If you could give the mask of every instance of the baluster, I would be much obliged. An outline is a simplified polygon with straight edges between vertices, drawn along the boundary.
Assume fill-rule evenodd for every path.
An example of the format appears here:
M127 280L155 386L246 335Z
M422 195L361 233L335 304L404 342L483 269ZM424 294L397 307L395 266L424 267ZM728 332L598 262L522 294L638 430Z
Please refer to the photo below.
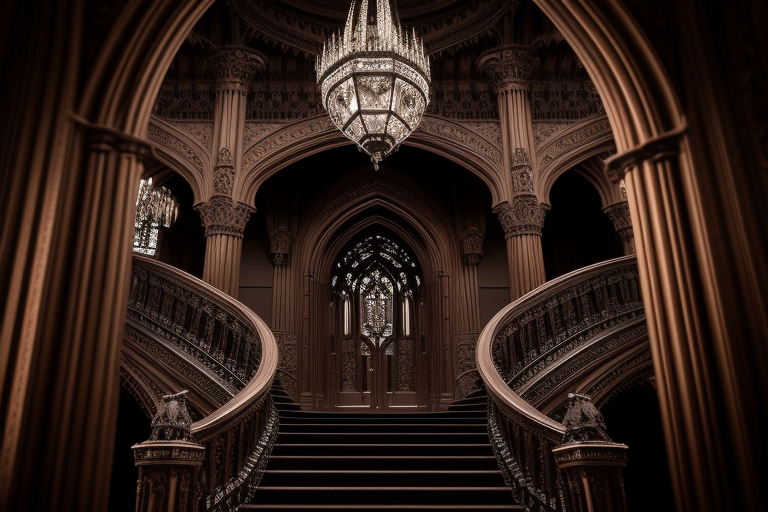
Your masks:
M171 324L172 312L174 298L173 287L167 281L163 281L160 288L162 292L162 298L159 319L161 323L167 326Z
M179 287L175 288L176 306L174 314L173 329L176 334L180 334L183 332L187 308L186 295L183 289Z
M160 292L160 282L155 276L149 276L149 295L145 311L146 316L152 319L157 319L159 306Z

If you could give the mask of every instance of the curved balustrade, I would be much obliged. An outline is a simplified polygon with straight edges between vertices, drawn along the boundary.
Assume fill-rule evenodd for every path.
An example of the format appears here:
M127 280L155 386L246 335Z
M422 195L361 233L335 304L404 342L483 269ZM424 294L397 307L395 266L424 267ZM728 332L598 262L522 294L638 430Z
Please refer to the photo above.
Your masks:
M261 319L234 299L205 283L179 270L145 257L134 255L128 311L128 326L149 331L173 361L157 362L171 366L175 372L192 358L216 377L222 390L234 389L236 393L222 393L216 396L224 399L217 409L190 426L194 441L205 445L205 458L195 490L200 500L200 509L209 511L230 510L250 500L264 468L277 432L277 415L269 391L277 369L278 351L273 334Z
M567 379L617 357L646 339L643 305L638 279L636 257L629 256L590 266L551 281L527 294L503 309L491 320L480 335L476 353L478 370L485 382L489 397L489 432L506 480L519 502L531 510L563 511L564 496L552 450L562 442L566 427L541 412L529 400L573 386Z

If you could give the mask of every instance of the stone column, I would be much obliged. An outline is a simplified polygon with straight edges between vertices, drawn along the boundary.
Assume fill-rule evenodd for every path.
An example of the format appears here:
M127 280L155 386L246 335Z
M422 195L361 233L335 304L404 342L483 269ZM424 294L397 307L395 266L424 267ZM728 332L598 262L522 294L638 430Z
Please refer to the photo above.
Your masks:
M243 233L250 216L256 209L225 196L214 196L207 202L196 205L195 209L200 215L207 239L205 264L202 279L235 298L238 296Z
M190 427L191 422L186 406L185 396L188 392L184 391L175 395L164 395L152 423L153 430L149 440L133 446L135 463L139 471L135 512L197 512L200 498L197 493L198 485L198 474L204 462L205 452L205 445L193 442Z
M55 134L56 140L42 138L39 145L24 147L9 163L7 202L2 206L5 238L9 226L19 232L3 250L2 293L6 294L0 348L2 443L0 453L0 500L5 510L104 510L107 506L117 414L120 344L127 306L136 197L144 158L150 153L149 145L107 128L91 125L83 120L59 119L37 135Z
M625 255L635 254L636 250L635 247L634 234L628 201L622 201L611 205L603 209L612 222L616 231L622 239L624 251Z
M246 103L250 83L256 73L264 69L264 60L250 50L239 47L224 47L219 49L211 59L211 67L215 76L216 100L214 114L213 153L216 157L214 167L206 172L211 185L208 202L196 205L195 209L199 212L206 231L207 243L203 279L233 297L238 297L240 264L243 230L254 208L232 199L240 196L241 174Z
M613 443L605 432L605 425L602 416L592 403L589 396L569 394L569 405L563 421L567 429L561 445L552 450L564 485L565 509L582 512L623 512L627 510L621 474L621 468L625 467L627 445Z
M760 433L759 411L764 411L765 387L760 386L760 353L754 351L766 339L744 336L750 327L734 321L743 312L744 317L765 318L765 310L754 302L760 295L751 295L735 286L726 294L728 284L739 277L740 265L751 265L746 253L739 253L746 263L733 259L727 278L717 272L713 257L731 248L711 245L721 235L725 214L710 225L703 223L704 208L716 201L702 195L696 180L707 180L706 167L693 169L686 136L681 129L655 138L632 150L606 160L609 176L616 182L624 179L634 227L640 281L646 309L650 349L653 359L673 487L681 510L736 510L734 503L750 504L746 509L759 510L745 496L758 497L765 444ZM755 494L739 493L750 486Z
M497 95L502 137L502 146L505 170L508 174L508 200L500 203L494 209L505 229L510 273L510 297L512 301L545 282L544 264L541 243L541 229L546 209L539 205L536 188L538 169L534 156L535 152L530 101L530 79L535 63L527 46L507 45L486 52L479 57L479 67L489 75Z
M529 291L543 284L546 280L544 268L541 240L541 232L544 222L544 217L548 207L539 203L536 196L529 195L516 196L511 202L502 202L493 208L493 212L498 216L505 234L509 262L510 284L510 300L514 301Z

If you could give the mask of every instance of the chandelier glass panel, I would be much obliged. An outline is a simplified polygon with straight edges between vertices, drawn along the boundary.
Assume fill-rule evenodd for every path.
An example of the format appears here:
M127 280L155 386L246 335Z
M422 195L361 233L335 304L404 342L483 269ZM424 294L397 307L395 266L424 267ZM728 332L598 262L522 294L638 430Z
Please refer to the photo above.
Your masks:
M430 68L428 58L425 54L423 44L414 31L409 33L400 26L393 0L353 0L344 30L327 39L322 52L317 61L317 73L322 95L322 101L332 120L345 136L356 142L361 149L370 156L376 170L380 161L394 151L398 146L418 125L429 101Z

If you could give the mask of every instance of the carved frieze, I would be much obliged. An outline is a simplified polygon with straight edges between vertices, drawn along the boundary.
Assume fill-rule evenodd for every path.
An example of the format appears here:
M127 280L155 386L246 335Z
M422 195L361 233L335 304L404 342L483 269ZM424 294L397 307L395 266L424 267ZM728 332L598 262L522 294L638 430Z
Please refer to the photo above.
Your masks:
M164 130L154 123L150 123L148 129L148 138L163 147L187 160L202 176L203 172L203 164L199 155L188 144L177 137Z
M493 212L497 215L501 224L505 234L505 238L510 238L514 236L530 235L541 236L541 231L543 227L546 212L550 207L539 203L536 196L527 194L514 197L511 202L506 201L499 204L493 208Z
M544 146L547 142L551 140L559 133L573 124L569 122L560 122L533 122L532 126L535 150L537 150Z
M203 226L205 229L205 236L222 235L237 238L242 238L245 227L251 215L256 209L242 203L235 201L229 197L223 196L213 196L208 202L198 204L194 208L200 215Z
M425 112L447 118L465 121L470 120L499 120L498 103L491 90L486 86L473 86L466 90L456 90L453 83L435 84L433 98Z
M194 82L167 82L162 85L152 111L152 114L164 119L187 120L213 120L215 103L215 93L213 89L213 84L208 81L196 81Z
M469 128L450 122L446 122L434 117L425 117L420 124L419 129L427 132L434 133L459 143L464 146L472 149L478 154L488 159L496 164L501 164L502 156L500 149L492 144L483 137L473 132Z
M601 137L612 136L612 132L609 120L605 116L591 121L585 121L585 125L579 129L554 139L544 146L537 155L539 162L539 167L542 172L549 166L559 157L588 142L597 140Z
M325 114L325 110L322 106L320 91L314 83L296 85L292 84L284 84L266 83L253 86L253 94L249 96L246 108L246 119L257 121L284 121L297 120Z
M246 150L243 159L243 170L247 172L259 162L267 157L270 153L274 153L290 145L294 144L299 140L324 132L335 132L336 129L328 116L321 116L301 123L289 126L270 136L263 139L250 148Z
M212 149L213 130L214 126L212 122L182 122L177 121L168 123L179 130L184 132L199 143L210 153Z
M594 116L605 115L605 110L596 88L591 81L582 81L580 82L537 82L533 84L530 94L531 111L533 120L546 121L572 121Z

